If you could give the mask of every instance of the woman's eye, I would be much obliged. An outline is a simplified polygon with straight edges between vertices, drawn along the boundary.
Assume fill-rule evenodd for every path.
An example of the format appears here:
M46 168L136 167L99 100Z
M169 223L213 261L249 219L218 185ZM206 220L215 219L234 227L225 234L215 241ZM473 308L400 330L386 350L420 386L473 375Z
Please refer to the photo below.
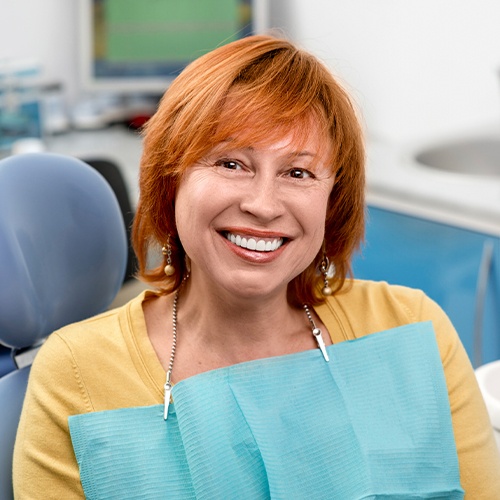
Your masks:
M215 162L215 166L219 166L230 170L237 170L242 168L240 164L238 162L231 160L217 160L219 161Z
M314 176L308 171L303 169L297 168L293 169L292 168L289 172L290 177L294 178L295 179L302 179L311 178Z

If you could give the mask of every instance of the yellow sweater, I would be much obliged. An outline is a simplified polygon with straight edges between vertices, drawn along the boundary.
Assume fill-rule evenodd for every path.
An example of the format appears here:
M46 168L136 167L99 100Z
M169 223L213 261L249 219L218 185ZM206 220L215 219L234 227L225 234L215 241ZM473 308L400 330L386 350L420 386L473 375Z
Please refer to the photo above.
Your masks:
M147 291L123 307L62 329L52 334L41 349L33 365L16 442L14 457L14 481L15 497L21 499L63 499L84 498L68 428L68 416L83 413L129 407L162 404L165 373L148 338L142 307ZM355 281L350 291L334 296L316 310L336 343L410 323L431 320L435 329L448 389L454 432L459 458L461 484L469 500L498 500L500 496L500 460L486 412L471 365L453 327L441 309L421 292L380 283Z

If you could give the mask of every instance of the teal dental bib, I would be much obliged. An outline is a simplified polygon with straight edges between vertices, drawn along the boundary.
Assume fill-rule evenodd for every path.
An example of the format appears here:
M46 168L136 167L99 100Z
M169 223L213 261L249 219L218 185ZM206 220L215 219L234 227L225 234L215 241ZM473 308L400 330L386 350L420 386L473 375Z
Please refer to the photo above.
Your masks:
M70 432L85 494L88 499L252 499L331 499L348 500L371 499L462 499L457 456L453 434L448 396L441 362L431 322L412 324L327 347L331 362L326 363L319 349L248 362L200 374L182 381L173 387L168 419L163 420L163 405L97 412L69 417Z

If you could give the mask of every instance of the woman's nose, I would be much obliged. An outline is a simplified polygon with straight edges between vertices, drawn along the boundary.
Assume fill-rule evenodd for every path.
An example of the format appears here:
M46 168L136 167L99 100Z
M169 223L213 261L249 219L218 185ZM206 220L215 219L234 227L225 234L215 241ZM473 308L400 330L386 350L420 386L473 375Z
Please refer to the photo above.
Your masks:
M256 175L243 194L240 203L240 209L244 212L248 213L261 220L266 221L272 220L283 214L284 210L284 201L282 198L279 187L277 184L275 176L262 176Z

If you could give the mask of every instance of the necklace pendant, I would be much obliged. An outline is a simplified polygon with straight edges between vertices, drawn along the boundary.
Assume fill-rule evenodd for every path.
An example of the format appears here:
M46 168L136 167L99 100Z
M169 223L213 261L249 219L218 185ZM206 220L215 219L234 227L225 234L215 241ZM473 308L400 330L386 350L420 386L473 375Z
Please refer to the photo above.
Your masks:
M320 329L315 327L312 331L312 332L317 342L318 346L321 351L326 362L329 362L329 357L326 348L326 346L322 337L322 333Z
M316 325L307 305L304 303L303 307L310 323L312 328L312 333L315 338L319 348L321 351L324 358L326 362L329 362L329 358L324 341L322 337L322 333L320 329Z
M168 381L164 386L164 420L167 420L168 416L168 412L170 401L171 395L171 391L172 387L170 383Z

